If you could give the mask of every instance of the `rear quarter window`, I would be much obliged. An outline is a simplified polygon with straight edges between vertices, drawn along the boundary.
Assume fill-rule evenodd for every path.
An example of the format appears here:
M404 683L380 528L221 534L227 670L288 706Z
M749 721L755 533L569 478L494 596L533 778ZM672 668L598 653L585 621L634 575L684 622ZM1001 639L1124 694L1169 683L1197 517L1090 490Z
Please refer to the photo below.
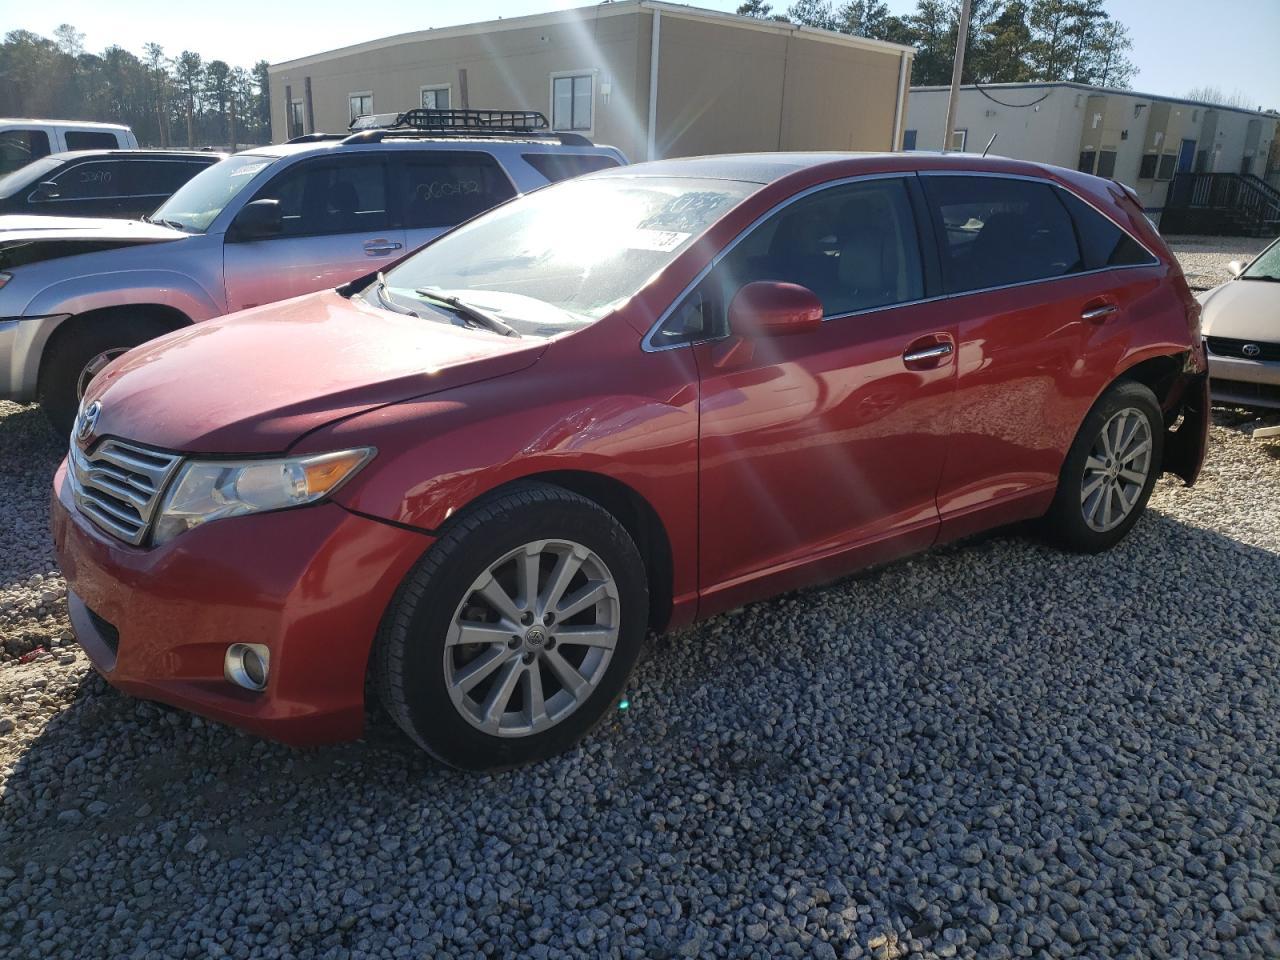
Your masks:
M441 151L432 153L393 155L397 198L406 228L451 227L515 196L516 190L498 162L489 154L463 151Z
M96 131L66 131L64 138L68 150L98 149L114 149L121 146L115 133Z
M615 167L619 165L614 158L603 155L580 155L561 153L522 153L522 158L549 182L554 183L573 178L588 173Z
M977 290L1068 275L1086 269L1071 217L1054 187L1042 181L968 175L962 176L922 176L940 243L946 291L953 293Z
M1155 263L1153 256L1127 233L1089 204L1068 191L1060 189L1059 194L1070 213L1076 227L1086 269L1098 269L1111 266L1125 266Z

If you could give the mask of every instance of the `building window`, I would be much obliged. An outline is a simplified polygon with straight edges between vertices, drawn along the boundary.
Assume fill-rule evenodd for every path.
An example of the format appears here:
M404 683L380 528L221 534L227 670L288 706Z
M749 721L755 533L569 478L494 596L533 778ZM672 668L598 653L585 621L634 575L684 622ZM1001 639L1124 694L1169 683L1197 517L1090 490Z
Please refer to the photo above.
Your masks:
M558 131L590 132L593 128L593 95L594 75L590 73L552 75L552 129Z
M1093 150L1080 151L1077 169L1082 172L1092 174L1094 171L1097 153Z
M917 130L913 129L904 131L902 149L905 151L917 149Z
M425 109L448 110L451 106L451 94L450 85L425 85L420 88L420 106Z
M369 91L357 93L349 94L349 123L354 121L359 117L373 114L373 94Z
M1158 157L1156 153L1149 153L1143 155L1140 162L1140 166L1138 175L1139 179L1153 179L1156 172Z
M305 133L303 102L300 98L290 101L289 108L289 133L290 137L294 137L299 136Z
M1170 180L1173 178L1175 167L1176 155L1172 153L1161 154L1156 179L1164 181Z
M1110 178L1114 176L1117 155L1116 151L1103 150L1099 152L1096 173L1098 177Z
M967 142L967 129L957 129L952 132L951 150L963 152L965 150Z

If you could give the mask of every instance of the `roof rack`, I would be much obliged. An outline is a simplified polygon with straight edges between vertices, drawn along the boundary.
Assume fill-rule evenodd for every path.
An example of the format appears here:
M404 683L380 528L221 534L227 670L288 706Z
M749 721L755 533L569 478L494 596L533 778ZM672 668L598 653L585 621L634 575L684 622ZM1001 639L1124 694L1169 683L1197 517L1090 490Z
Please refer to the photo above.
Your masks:
M341 140L343 144L378 142L388 137L409 137L431 134L455 137L499 137L526 136L557 137L563 145L592 146L591 141L580 134L552 132L545 115L537 111L473 109L439 109L416 108L397 114L377 114L358 117L351 124L351 133ZM314 139L330 139L329 135L308 135ZM294 142L305 142L305 138L297 138Z

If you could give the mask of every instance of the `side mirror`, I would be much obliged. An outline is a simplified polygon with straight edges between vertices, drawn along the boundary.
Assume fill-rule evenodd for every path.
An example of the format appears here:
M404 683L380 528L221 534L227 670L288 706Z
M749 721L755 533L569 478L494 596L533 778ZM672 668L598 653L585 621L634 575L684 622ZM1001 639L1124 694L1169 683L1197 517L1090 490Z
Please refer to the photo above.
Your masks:
M748 338L779 336L813 332L819 328L823 319L823 306L816 294L808 288L797 284L773 281L756 281L744 285L733 298L728 309L728 321L731 333Z
M283 222L279 199L259 199L249 203L239 212L233 223L234 239L248 241L270 238L279 235L283 232Z
M1227 269L1233 277L1239 277L1243 272L1247 264L1239 260L1232 260L1227 265Z
M37 200L49 200L58 198L60 194L60 190L57 183L50 181L38 183L31 196Z

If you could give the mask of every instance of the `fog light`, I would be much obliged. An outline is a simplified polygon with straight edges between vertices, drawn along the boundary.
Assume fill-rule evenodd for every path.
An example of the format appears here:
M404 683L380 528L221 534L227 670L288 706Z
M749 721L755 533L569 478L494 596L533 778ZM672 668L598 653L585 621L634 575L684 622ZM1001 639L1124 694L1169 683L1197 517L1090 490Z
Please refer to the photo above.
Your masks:
M254 691L260 691L266 689L269 669L269 649L265 645L236 643L228 647L224 660L224 676L230 682L238 686Z

